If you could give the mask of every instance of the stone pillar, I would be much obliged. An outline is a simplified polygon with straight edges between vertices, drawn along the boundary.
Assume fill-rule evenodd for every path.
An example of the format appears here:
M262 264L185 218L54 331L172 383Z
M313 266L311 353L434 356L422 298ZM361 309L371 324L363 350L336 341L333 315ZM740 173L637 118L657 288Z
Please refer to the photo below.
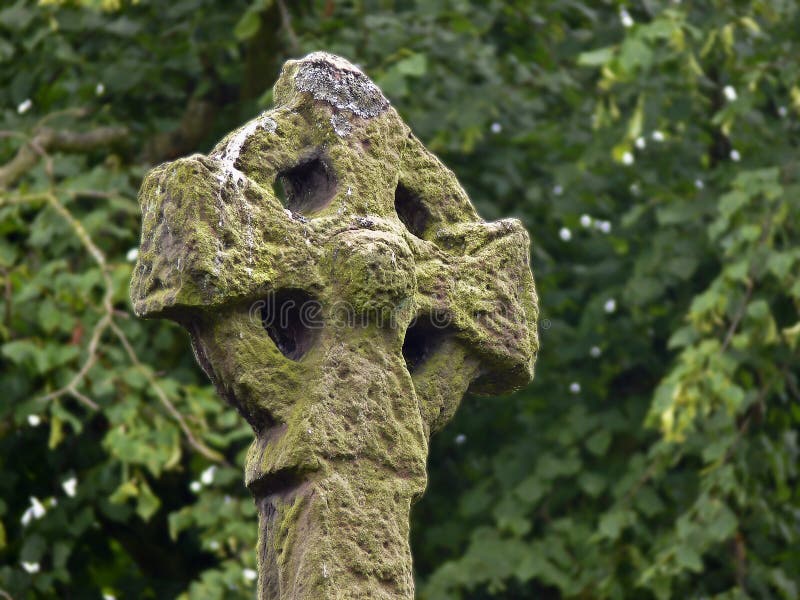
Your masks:
M480 219L454 175L421 145L373 82L351 63L330 54L316 53L286 63L274 89L275 107L225 137L208 156L194 155L154 168L139 192L143 215L141 247L130 290L137 315L172 319L188 330L197 359L222 397L250 423L256 435L247 460L245 480L259 511L259 599L412 599L414 591L408 536L410 505L424 492L429 436L448 421L466 392L497 395L525 385L531 380L537 348L537 301L529 261L529 238L515 218L488 223Z

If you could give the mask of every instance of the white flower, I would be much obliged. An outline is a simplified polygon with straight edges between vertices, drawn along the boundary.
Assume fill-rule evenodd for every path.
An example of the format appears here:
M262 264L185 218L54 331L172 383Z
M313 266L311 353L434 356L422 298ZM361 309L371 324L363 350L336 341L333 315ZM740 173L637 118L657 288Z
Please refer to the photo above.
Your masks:
M243 578L248 582L252 582L256 580L258 576L258 572L252 569L247 568L242 571Z
M202 483L207 486L212 484L217 467L213 465L205 469L201 474L200 479Z
M611 313L615 312L616 308L616 303L615 299L611 298L604 303L604 308L605 312L610 314Z
M189 486L190 490L195 493L199 493L202 488L202 484L198 481L192 481Z
M590 350L590 355L591 357L596 358L600 357L602 353L602 350L597 346L593 346Z
M626 165L632 165L634 161L634 157L632 153L628 151L626 151L622 156L622 163Z
M69 498L70 497L74 497L76 493L77 480L74 476L62 482L62 487Z
M116 600L116 596L112 595L114 594L105 593L103 595L102 594L103 600Z
M31 427L35 427L39 425L41 423L41 419L38 415L32 414L28 415L27 419L28 423Z
M138 248L131 248L126 254L126 260L129 262L134 262L137 260L138 256Z
M454 441L457 445L461 445L465 443L466 441L466 435L462 433L455 436Z
M781 118L785 118L788 114L788 110L787 110L786 106L780 106L778 109L778 113Z
M582 227L587 228L591 226L593 221L592 217L591 216L587 214L583 214L580 218L580 223Z
M552 190L554 195L559 196L563 194L563 187L560 185L555 185Z
M635 147L641 150L645 149L646 145L646 141L644 137L643 136L639 136L635 141Z
M35 497L30 497L31 507L34 518L39 519L45 515L46 510L39 500Z
M701 190L704 188L704 182L700 179L699 178L695 180L694 184L696 189Z
M40 568L40 564L37 562L31 562L21 561L22 568L29 574L33 574L39 572Z
M212 540L208 542L208 547L213 551L215 551L219 549L220 545L218 541L216 540Z
M95 91L96 95L99 96L103 95L105 91L105 87L103 83L102 82L98 82L96 86Z
M736 162L740 161L741 157L740 153L737 150L733 149L730 153L730 157L732 161Z
M630 193L635 196L638 196L640 192L640 187L638 183L634 183L629 186Z
M493 122L490 127L491 132L495 134L499 134L502 130L502 125L498 122Z
M619 14L620 20L623 26L626 28L633 26L634 22L633 18L624 7L620 9Z
M562 227L559 231L559 236L563 241L567 241L571 240L572 235L570 230L566 227Z
M28 98L19 104L17 108L17 111L19 115L26 113L32 107L32 103L31 99Z
M610 233L611 229L611 223L608 221L598 220L595 224L596 228L602 232L606 234Z
M665 138L664 134L659 130L654 130L651 135L651 137L654 141L659 142L663 142Z
M569 387L569 391L574 394L579 394L581 390L581 385L577 382L572 382Z
M737 93L734 87L728 85L724 87L723 92L727 100L731 102L735 101L737 98Z
M30 497L31 506L24 512L21 518L21 525L26 526L34 519L40 519L46 514L46 510L42 503L36 497Z

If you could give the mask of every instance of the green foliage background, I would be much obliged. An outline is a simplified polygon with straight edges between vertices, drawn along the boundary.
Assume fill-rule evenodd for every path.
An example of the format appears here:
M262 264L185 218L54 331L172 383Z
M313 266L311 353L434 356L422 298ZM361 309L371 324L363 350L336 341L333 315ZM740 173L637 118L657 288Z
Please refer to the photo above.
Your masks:
M141 177L152 164L211 147L224 133L270 105L270 88L284 59L322 48L341 54L364 66L423 140L456 172L485 218L520 216L533 236L533 264L542 303L542 348L534 385L510 398L465 401L455 421L432 442L429 491L413 512L413 544L420 599L551 598L797 598L800 593L800 482L798 478L800 379L800 9L792 0L584 2L425 0L83 1L2 3L0 26L0 598L252 598L256 514L241 481L241 464L251 434L235 413L218 401L191 356L186 336L175 326L132 318L127 289L139 230L136 194Z

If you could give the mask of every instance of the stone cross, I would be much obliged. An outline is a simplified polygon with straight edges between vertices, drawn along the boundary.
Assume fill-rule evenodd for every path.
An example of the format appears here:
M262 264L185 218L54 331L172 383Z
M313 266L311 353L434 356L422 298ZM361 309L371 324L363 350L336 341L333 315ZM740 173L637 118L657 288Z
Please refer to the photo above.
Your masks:
M130 290L137 315L172 319L188 330L197 359L222 398L242 414L256 434L247 459L245 482L255 498L259 514L258 597L263 600L412 599L414 594L409 538L409 506L424 492L429 437L452 417L464 393L501 394L529 383L537 350L537 300L529 260L529 235L514 218L488 223L480 219L452 172L422 146L374 83L353 64L324 52L287 62L274 88L275 107L225 137L208 156L198 154L156 167L146 176L139 195L143 216L141 246Z

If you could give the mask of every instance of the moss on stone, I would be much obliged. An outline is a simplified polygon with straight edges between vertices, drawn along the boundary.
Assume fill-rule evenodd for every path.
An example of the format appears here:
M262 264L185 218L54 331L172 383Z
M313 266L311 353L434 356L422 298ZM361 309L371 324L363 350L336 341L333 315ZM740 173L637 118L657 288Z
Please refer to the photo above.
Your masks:
M207 156L195 155L156 167L144 180L139 197L143 214L141 247L130 290L134 307L139 316L172 318L188 329L199 361L221 394L253 427L256 437L248 455L245 478L259 505L259 597L290 599L394 599L414 597L407 521L411 504L425 490L428 438L452 416L465 392L502 393L529 382L537 350L537 301L529 261L529 238L521 224L512 218L489 224L480 219L453 174L416 139L378 89L360 70L340 58L317 52L285 66L273 92L277 106L228 135ZM309 334L296 323L286 325L280 336L308 335L301 355L291 354L275 342L263 324L258 302L293 290L319 303L319 327ZM277 182L286 181L292 195L285 207L273 190Z

